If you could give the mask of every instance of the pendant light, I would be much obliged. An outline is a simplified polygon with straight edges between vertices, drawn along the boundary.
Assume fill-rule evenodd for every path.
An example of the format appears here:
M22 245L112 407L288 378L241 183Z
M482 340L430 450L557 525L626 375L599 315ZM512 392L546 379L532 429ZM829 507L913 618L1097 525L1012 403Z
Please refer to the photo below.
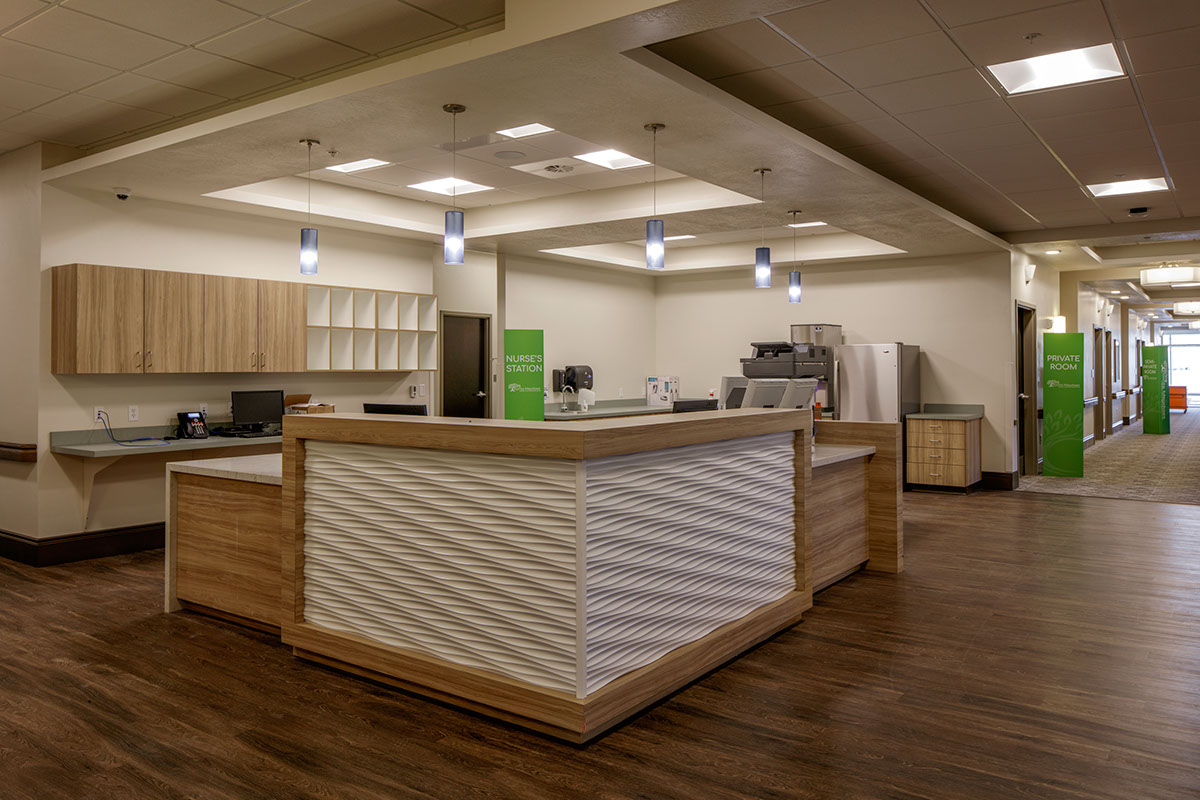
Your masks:
M652 218L646 222L646 267L651 270L665 270L665 252L664 223L662 219ZM661 123L651 123L644 126L644 129L652 133L652 217L656 217L657 213L656 204L656 170L657 166L656 145L657 133L666 127Z
M791 304L797 304L801 302L801 272L794 267L799 266L797 259L797 253L796 236L797 234L796 217L799 211L794 210L790 212L793 217L792 232L793 230L793 270L789 272L789 281L788 302Z
M456 205L456 156L457 150L456 117L467 109L463 105L451 103L443 106L443 111L452 114L452 173L451 192L453 208L445 212L444 244L444 265L462 265L464 261L464 214Z
M317 275L318 269L317 230L311 226L311 151L314 144L320 144L319 140L311 139L302 139L299 143L306 144L307 150L308 170L306 174L308 195L307 206L307 226L302 228L300 240L300 275Z
M765 244L765 215L762 230L762 242L760 247L756 248L755 255L755 269L754 273L755 283L755 288L771 288L771 273L770 250ZM770 172L770 168L758 168L753 170L760 175L760 201L765 203L765 174Z

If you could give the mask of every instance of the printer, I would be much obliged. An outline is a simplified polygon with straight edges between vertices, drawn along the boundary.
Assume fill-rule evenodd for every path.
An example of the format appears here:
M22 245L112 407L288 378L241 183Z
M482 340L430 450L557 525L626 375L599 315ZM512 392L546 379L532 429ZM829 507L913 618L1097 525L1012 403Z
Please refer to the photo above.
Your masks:
M776 342L751 342L751 357L740 359L743 376L750 379L759 378L816 378L820 383L821 389L818 393L818 401L831 411L834 404L833 392L835 363L835 348L827 345L778 341Z

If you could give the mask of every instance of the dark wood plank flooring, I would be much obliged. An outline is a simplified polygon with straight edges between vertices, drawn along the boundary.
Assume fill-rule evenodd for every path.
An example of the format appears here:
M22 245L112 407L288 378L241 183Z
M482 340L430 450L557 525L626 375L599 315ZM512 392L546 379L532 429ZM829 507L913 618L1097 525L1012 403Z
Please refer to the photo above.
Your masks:
M804 622L584 748L573 747L301 662L267 636L189 613L161 614L161 552L149 552L36 570L0 559L0 798L337 798L838 798L1167 800L1200 797L1200 508L1022 493L983 493L971 496L907 495L907 572L901 576L858 574L824 592Z

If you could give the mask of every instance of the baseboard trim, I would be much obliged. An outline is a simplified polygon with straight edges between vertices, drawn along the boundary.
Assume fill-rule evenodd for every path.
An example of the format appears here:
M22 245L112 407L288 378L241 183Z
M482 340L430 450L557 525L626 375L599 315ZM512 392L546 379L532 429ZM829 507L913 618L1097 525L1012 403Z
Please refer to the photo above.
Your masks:
M43 539L38 539L6 531L0 530L0 557L37 567L49 566L163 547L165 536L165 523L161 522L95 531L89 531Z
M991 490L1008 491L1015 490L1019 484L1019 475L1017 471L1009 472L993 472L983 471L980 487L985 490Z

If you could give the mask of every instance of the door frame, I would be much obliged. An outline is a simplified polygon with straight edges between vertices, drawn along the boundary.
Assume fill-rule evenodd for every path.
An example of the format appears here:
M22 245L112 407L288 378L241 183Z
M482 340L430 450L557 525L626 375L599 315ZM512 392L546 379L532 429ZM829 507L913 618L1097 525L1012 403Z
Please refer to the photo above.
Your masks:
M1022 374L1017 374L1017 413L1024 424L1024 434L1022 438L1025 454L1024 465L1020 463L1018 448L1018 468L1023 475L1037 475L1041 464L1040 445L1041 438L1038 426L1038 411L1040 395L1037 379L1037 306L1016 300L1014 310L1017 336L1016 347L1022 350L1016 363L1023 365ZM1030 388L1029 400L1022 405L1019 397L1022 383ZM1021 323L1023 313L1027 319L1024 332ZM1020 422L1017 428L1020 436L1021 427Z
M1105 353L1105 347L1104 326L1092 323L1092 354L1093 370L1091 391L1097 400L1093 413L1093 444L1100 442L1106 437L1105 416L1105 401L1110 392L1102 391L1104 385Z
M484 357L485 361L484 374L485 391L487 395L485 406L485 419L493 418L494 399L493 394L495 381L493 376L494 358L492 354L492 342L494 322L493 315L483 313L448 311L439 308L438 313L437 374L437 391L435 401L435 414L441 417L443 409L444 385L444 333L445 329L444 321L447 316L461 318L486 320Z

